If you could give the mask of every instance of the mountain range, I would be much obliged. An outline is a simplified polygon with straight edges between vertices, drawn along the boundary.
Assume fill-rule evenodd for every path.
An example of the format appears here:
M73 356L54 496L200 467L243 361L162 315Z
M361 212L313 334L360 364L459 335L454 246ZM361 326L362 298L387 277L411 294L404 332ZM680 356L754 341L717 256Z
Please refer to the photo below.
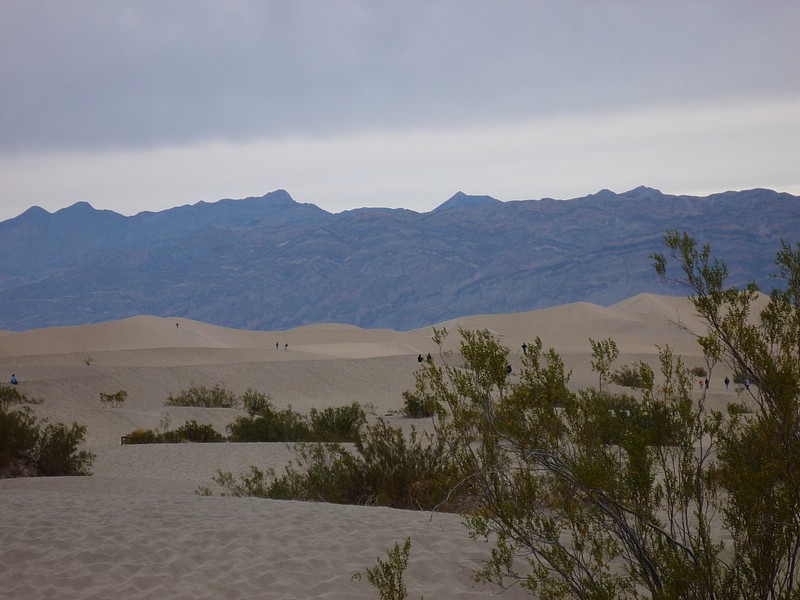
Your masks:
M582 198L509 201L458 193L432 211L423 213L403 209L365 208L332 214L314 205L295 202L284 189L259 197L197 204L125 216L81 202L53 213L35 206L15 218L0 222L0 329L16 330L107 321L140 314L185 317L229 327L269 330L336 321L371 328L411 329L470 314L516 312L578 301L609 305L638 293L685 294L686 290L659 282L649 255L663 250L662 239L669 228L688 232L728 263L731 285L754 281L767 291L774 285L775 257L782 239L795 245L800 233L800 197L764 189L721 193L704 197L667 195L653 188L641 187L620 194L605 190Z

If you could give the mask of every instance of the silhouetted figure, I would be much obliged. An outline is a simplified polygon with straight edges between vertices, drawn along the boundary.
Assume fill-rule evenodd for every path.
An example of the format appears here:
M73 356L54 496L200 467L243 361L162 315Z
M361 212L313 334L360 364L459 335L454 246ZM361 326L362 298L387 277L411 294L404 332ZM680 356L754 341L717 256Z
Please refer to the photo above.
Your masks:
M749 392L750 387L750 383L749 379L745 379L744 383L746 390L748 390Z
M527 349L528 347L526 343L523 343L522 346L523 354L526 355L527 355Z
M706 378L704 384L705 382L705 389L708 390L709 386L709 380L710 379Z
M429 362L432 362L432 357L430 353L427 354L427 359L425 359Z
M424 359L423 358L421 354L419 354L418 357L418 363L422 363Z
M286 343L284 347L285 351L289 352L288 351L288 343Z
M509 364L507 364L506 368L506 372L509 374L511 374L512 370L512 366Z
M275 345L277 351L278 349L279 351L279 344L277 341Z
M726 389L727 390L729 386L730 380L727 376L726 376L724 380L725 385Z
M17 385L18 383L17 379L14 373L13 372L10 379L10 383L14 385Z

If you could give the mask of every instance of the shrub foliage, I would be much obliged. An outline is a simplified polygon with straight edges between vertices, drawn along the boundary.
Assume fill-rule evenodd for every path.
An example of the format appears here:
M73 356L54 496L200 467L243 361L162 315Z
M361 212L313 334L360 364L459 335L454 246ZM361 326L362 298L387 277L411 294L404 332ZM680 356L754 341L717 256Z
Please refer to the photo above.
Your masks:
M171 406L185 406L211 408L237 408L241 405L238 397L218 383L212 389L202 385L199 386L193 385L175 395L169 394L165 404Z
M0 401L0 477L84 475L89 475L95 455L79 448L85 440L86 427L75 423L69 426L60 423L52 424L36 418L30 408L11 409L6 395Z

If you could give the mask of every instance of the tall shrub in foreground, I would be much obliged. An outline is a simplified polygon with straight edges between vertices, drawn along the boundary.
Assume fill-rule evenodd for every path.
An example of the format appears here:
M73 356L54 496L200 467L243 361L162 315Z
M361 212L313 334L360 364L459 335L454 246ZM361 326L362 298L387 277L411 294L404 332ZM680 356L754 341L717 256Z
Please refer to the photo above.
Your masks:
M710 372L719 361L750 380L745 399L758 409L751 415L745 405L732 404L723 412L705 409L705 391L693 392L693 377L668 346L659 350L659 373L642 364L638 365L641 398L636 401L598 389L570 392L561 358L553 351L543 352L540 339L531 345L515 382L499 368L509 352L487 331L461 331L463 367L453 367L445 352L440 365L424 364L417 376L416 396L437 399L436 432L465 474L458 493L471 499L473 509L465 518L471 534L491 542L494 548L478 578L503 585L519 583L541 598L766 599L795 600L800 597L800 263L800 249L783 244L776 263L784 286L773 292L766 307L756 314L757 289L752 284L741 290L724 286L728 268L687 236L670 232L664 240L683 275L673 279L688 286L697 313L704 319L708 330L695 332ZM603 385L616 355L614 344L592 342L593 365ZM668 258L654 254L657 273L667 278ZM434 337L441 348L448 332L435 329Z

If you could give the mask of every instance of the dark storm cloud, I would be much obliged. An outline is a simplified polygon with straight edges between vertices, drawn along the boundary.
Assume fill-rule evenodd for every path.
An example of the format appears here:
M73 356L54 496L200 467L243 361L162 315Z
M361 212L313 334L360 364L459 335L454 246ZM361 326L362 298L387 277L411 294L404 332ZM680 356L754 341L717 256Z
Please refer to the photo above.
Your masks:
M242 140L273 136L341 134L350 131L460 126L571 112L622 111L637 106L741 96L796 94L800 85L800 11L793 2L515 2L222 2L161 0L154 2L4 2L0 8L0 77L4 87L0 99L0 148L4 153L47 149L143 147L218 139Z

